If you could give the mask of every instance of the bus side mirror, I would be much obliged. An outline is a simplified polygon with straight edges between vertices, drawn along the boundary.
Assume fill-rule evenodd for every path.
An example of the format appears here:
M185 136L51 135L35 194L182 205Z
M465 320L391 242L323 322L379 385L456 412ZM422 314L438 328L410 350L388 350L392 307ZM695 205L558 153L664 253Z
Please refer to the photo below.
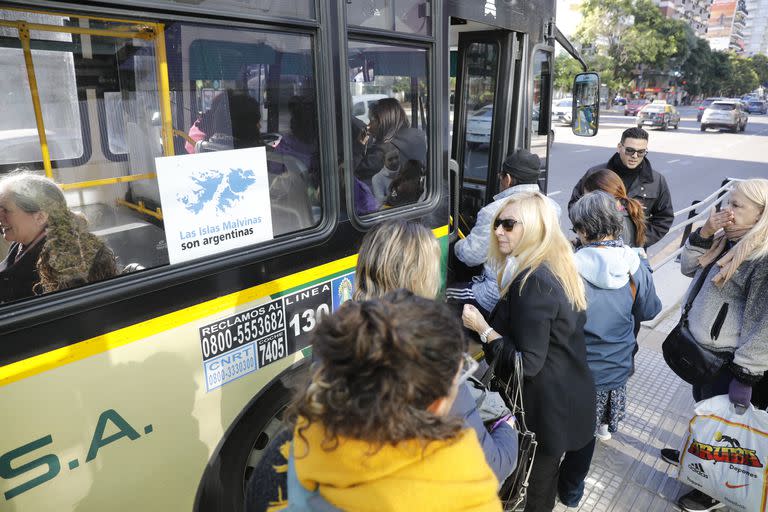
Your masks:
M588 72L576 75L573 86L572 119L572 130L575 135L589 137L597 135L599 123L600 80L598 74L593 72Z

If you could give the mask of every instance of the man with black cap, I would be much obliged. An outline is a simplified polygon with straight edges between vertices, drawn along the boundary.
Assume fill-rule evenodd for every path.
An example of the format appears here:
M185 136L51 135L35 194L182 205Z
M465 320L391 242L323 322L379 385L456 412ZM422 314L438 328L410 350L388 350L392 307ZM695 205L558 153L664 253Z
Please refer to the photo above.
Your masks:
M587 177L598 170L607 169L614 171L623 181L629 197L639 200L644 206L646 218L646 248L658 242L669 230L674 218L674 212L670 193L665 177L652 168L651 164L647 157L649 134L644 129L634 127L625 130L617 147L617 151L607 163L591 167L575 186L568 204L569 209L584 194L583 183Z
M538 179L541 169L541 163L538 156L524 149L519 149L505 159L502 165L502 169L498 174L500 192L493 197L493 201L478 212L477 221L468 236L455 244L454 249L457 258L470 267L483 264L483 273L475 277L472 282L457 285L446 290L446 297L454 302L474 304L486 317L499 300L499 292L497 280L498 270L487 263L488 252L493 219L506 200L515 193L539 191ZM560 208L555 201L550 200L558 215L560 215ZM511 258L507 263L508 267L515 262Z

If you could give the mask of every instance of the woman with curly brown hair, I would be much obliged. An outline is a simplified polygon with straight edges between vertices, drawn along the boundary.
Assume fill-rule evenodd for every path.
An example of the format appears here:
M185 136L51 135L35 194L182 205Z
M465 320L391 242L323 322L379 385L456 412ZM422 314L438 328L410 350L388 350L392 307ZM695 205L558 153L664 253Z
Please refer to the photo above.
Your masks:
M287 415L294 425L292 441L281 449L288 458L288 497L272 503L268 510L280 510L289 505L299 510L407 511L414 510L452 510L501 511L501 505L496 493L498 482L487 464L474 431L463 427L462 420L448 415L460 385L477 366L465 352L466 342L459 324L449 307L399 289L379 299L359 302L349 301L316 328L313 344L313 364L310 384L296 395ZM259 510L258 482L251 478L245 510Z

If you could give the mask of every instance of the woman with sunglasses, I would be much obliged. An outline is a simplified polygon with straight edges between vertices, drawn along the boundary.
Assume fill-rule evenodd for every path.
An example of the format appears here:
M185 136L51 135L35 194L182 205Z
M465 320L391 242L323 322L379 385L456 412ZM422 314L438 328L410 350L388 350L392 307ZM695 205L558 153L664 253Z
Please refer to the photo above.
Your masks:
M514 195L502 207L494 220L489 257L500 269L508 256L516 257L517 265L510 275L499 274L501 299L488 321L471 305L465 306L462 318L465 326L479 333L487 358L496 364L497 374L504 380L512 371L515 352L521 352L524 372L523 403L529 428L535 432L539 443L530 479L526 512L552 511L558 490L569 490L579 484L585 471L579 451L590 450L594 439L595 387L587 362L583 328L586 318L586 301L584 284L577 271L570 243L562 233L555 212L543 194L535 192Z
M290 505L292 510L400 511L422 510L461 511L502 511L496 492L498 481L486 463L475 432L465 427L461 419L448 414L460 386L478 366L466 352L466 343L459 322L447 306L400 289L376 300L350 301L317 326L313 339L313 362L310 383L296 394L287 416L292 425L292 439L280 449L287 458L287 489L269 501L270 507L257 508L255 470L249 486L245 510L279 510Z

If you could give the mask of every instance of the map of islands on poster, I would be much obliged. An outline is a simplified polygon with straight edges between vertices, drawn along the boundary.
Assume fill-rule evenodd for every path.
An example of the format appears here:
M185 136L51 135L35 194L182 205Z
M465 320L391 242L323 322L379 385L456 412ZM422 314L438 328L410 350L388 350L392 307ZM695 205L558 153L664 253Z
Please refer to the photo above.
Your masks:
M266 154L264 147L156 158L156 164L170 263L177 263L212 255L236 248L247 246L273 238Z

